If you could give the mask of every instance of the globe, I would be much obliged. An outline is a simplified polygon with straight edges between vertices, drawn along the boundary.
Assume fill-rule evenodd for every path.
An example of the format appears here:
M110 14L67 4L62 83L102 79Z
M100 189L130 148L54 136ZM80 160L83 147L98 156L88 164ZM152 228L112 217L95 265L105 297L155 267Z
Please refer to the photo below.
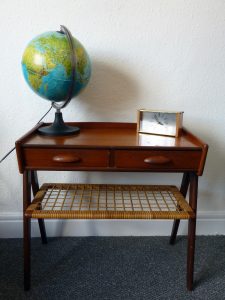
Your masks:
M50 135L65 135L79 132L79 128L66 125L63 120L61 111L60 110L66 106L74 96L77 96L86 86L90 80L91 72L91 65L89 57L84 47L76 38L72 36L70 32L65 26L61 25L60 31L50 31L39 35L30 41L23 54L22 61L22 68L24 77L27 83L32 90L41 97L52 102L52 106L56 109L55 119L52 125L37 129L41 134Z
M68 92L71 86L73 78L70 47L68 43L66 35L61 32L50 31L39 35L30 41L24 52L22 59L22 68L25 80L33 91L43 98L55 102L65 101L68 96ZM73 97L79 94L86 86L89 81L91 74L91 66L89 57L85 49L77 39L73 37L74 49L77 62L76 64L72 95L71 96Z

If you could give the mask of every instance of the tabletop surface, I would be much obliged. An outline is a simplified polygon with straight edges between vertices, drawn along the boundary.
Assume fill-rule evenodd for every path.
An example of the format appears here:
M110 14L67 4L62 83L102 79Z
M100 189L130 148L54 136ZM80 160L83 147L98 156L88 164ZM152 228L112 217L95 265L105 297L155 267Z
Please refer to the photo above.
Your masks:
M191 149L202 148L204 143L185 129L182 130L181 136L177 138L173 137L163 136L148 134L142 134L137 132L137 123L124 123L82 122L80 123L69 123L67 124L80 127L80 133L66 136L58 136L56 137L40 135L37 130L37 127L43 126L47 124L41 124L32 130L18 141L25 147L78 147L95 147L102 148L106 147L129 148L145 148L149 147L180 148L186 148Z

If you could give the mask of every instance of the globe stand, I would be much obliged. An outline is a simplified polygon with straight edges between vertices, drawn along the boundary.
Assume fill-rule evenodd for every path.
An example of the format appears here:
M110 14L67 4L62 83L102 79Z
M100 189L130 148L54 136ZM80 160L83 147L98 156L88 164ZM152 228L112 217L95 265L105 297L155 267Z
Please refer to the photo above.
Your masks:
M77 61L75 47L74 48L73 38L70 32L65 26L61 25L60 30L61 28L60 32L66 36L69 45L71 58L72 76L71 83L66 100L62 104L54 102L52 102L52 107L56 109L54 122L49 126L41 127L38 130L39 133L43 135L54 136L62 136L79 133L80 129L76 127L69 126L65 124L60 110L67 106L71 100L73 95L75 78L76 72Z
M61 112L59 111L61 110L57 110L55 113L55 117L54 121L50 126L40 127L38 130L39 133L43 135L54 136L62 136L79 133L80 132L80 128L78 127L69 126L64 123L63 117Z

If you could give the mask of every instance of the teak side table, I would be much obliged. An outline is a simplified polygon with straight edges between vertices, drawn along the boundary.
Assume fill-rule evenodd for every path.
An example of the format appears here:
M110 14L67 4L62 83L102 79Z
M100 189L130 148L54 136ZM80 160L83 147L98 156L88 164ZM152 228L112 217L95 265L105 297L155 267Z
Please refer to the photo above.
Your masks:
M19 170L23 175L23 212L24 234L24 289L28 290L30 286L30 256L31 218L38 218L42 242L47 243L44 218L91 219L174 219L170 242L174 245L179 225L180 219L188 219L187 279L187 290L193 290L193 279L197 204L198 176L202 176L206 158L208 146L184 128L181 135L177 138L142 134L137 134L136 123L104 123L82 122L84 123L68 123L81 128L80 134L60 137L51 137L39 135L37 130L43 123L39 124L17 141L16 146ZM63 184L46 183L39 188L37 170L70 171L145 172L167 172L184 173L179 191L175 186L165 185L114 185L80 184ZM189 187L189 204L185 199ZM31 202L31 188L33 192L34 198Z

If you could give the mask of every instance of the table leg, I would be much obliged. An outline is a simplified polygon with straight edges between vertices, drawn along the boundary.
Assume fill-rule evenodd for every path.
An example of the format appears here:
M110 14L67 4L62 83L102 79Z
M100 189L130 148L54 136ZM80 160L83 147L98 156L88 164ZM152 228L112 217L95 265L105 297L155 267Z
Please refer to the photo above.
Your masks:
M31 219L25 216L25 212L31 201L31 175L30 171L24 171L23 178L23 231L24 239L23 237L24 253L24 290L29 290L30 288L30 249L31 229Z
M33 194L34 197L39 190L39 186L37 174L37 171L31 171L31 182ZM47 244L47 238L45 226L44 219L38 219L39 226L42 242L43 244Z
M186 197L188 188L190 182L190 178L189 173L184 173L182 180L180 191L184 197ZM173 225L170 240L170 244L173 245L175 243L178 230L180 222L180 219L175 219Z
M196 226L196 218L197 204L198 184L198 177L195 173L191 173L190 176L190 183L189 200L189 204L193 210L194 212L194 218L189 219L188 224L188 235L187 266L187 289L192 291L193 287L193 283L194 263L195 246Z

